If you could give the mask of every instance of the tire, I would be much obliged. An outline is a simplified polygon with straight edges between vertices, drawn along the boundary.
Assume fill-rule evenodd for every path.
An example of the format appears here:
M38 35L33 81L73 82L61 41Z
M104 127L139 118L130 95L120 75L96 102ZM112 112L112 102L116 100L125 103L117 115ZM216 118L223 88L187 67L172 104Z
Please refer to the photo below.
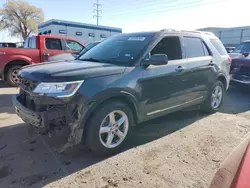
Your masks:
M221 81L217 80L215 84L213 86L202 108L203 110L204 111L209 113L213 113L217 112L220 108L222 104L224 98L225 88ZM216 88L220 88L221 93L221 97L219 100L218 97L219 99L219 94L217 95L214 93L216 89ZM217 100L217 101L216 105L212 105L216 103L214 103L214 98L216 98ZM215 96L217 97L213 97L214 96Z
M99 155L112 155L121 151L124 146L129 133L129 129L133 122L133 117L130 108L125 104L119 101L109 101L108 103L104 103L100 108L98 107L97 111L93 114L88 122L87 126L84 132L84 140L87 147L95 153ZM112 127L107 125L112 124L109 117L114 117L115 121ZM111 144L108 143L108 139L110 136ZM118 127L119 121L123 123ZM103 133L101 133L101 126L103 129ZM111 115L113 112L114 116ZM124 138L121 136L123 134ZM123 121L120 120L125 120Z
M19 82L19 78L17 76L17 71L23 66L19 65L14 65L10 67L7 72L5 76L5 79L8 85L8 86L12 87L16 87L17 86ZM17 77L14 77L15 76Z

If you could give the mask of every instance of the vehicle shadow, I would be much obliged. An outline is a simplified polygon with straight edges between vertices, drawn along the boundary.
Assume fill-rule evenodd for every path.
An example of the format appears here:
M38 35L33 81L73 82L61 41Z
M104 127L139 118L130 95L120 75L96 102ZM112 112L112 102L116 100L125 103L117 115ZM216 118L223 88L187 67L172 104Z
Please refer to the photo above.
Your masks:
M250 87L242 86L243 85L239 85L237 86L230 86L230 87L225 96L224 99L223 105L221 107L220 112L230 114L237 114L246 112L250 110Z
M41 136L36 134L32 128L25 124L20 124L3 127L0 126L0 184L4 187L12 186L13 187L42 187L78 171L105 160L108 157L96 156L82 144L72 148L61 154L56 151L55 150L64 143L66 138L64 133L58 137ZM168 135L185 127L202 118L206 117L206 115L198 113L200 112L196 110L192 111L179 112L169 115L144 123L132 128L125 149L121 152L125 152L128 150L143 144L145 144Z
M8 87L7 83L0 79L0 88L8 88Z
M0 114L4 113L11 114L15 114L15 110L14 110L12 102L12 97L15 95L13 94L0 94Z
M2 80L0 80L0 116L3 113L11 114L15 114L15 113L12 103L12 96L14 96L14 93L18 91L16 88L11 88L11 87L9 88L6 83ZM9 91L11 92L6 92Z

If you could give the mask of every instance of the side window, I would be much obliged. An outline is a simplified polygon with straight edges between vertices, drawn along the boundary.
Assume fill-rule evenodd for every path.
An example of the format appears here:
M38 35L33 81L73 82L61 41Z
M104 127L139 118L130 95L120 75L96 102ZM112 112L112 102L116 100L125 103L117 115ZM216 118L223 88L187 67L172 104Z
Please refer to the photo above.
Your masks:
M227 55L227 52L225 48L221 42L220 40L216 39L210 39L211 42L216 49L219 53L221 55Z
M33 37L29 40L31 41L30 44L29 48L34 48L32 49L36 48L36 37Z
M70 50L80 52L83 48L83 46L76 42L71 40L66 40L66 44L67 50Z
M203 43L199 38L191 37L184 37L183 40L184 48L186 56L186 58L190 58L199 57L205 56L204 47L203 48Z
M45 41L45 45L47 49L56 50L62 50L62 46L61 41L60 39L48 38L46 38Z
M167 55L169 60L173 60L182 59L182 53L181 48L180 41L179 37L175 36L173 37L166 37L161 40L154 48L151 52L150 54L152 55L157 54L165 54Z
M24 43L24 48L29 48L29 44L30 38L27 38Z

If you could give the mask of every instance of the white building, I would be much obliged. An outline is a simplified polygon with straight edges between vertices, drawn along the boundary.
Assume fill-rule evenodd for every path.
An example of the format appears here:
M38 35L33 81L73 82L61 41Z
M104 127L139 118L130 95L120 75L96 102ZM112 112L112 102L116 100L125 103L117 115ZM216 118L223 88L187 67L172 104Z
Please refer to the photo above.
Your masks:
M41 34L49 34L53 36L62 36L67 37L74 38L83 43L86 44L98 41L100 41L104 40L104 39L117 34L122 33L122 29L120 28L111 27L88 24L75 22L66 21L60 20L55 20L53 19L40 24L39 23L38 29L38 33Z
M225 28L207 27L209 28L198 29L201 31L206 31L213 32L222 42L225 46L236 46L242 42L247 41L245 40L250 40L250 26L245 26L243 27L239 27Z

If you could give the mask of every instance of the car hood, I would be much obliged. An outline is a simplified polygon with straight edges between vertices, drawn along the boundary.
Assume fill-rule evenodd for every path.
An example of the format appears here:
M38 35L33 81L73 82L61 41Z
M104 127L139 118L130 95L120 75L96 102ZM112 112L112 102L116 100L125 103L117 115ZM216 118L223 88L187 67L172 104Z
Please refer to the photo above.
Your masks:
M61 82L70 81L83 80L87 78L105 76L115 74L119 74L124 72L126 67L122 66L117 66L112 64L100 63L84 61L75 60L73 61L62 62L44 63L27 66L23 68L19 71L19 75L23 78L40 82Z

